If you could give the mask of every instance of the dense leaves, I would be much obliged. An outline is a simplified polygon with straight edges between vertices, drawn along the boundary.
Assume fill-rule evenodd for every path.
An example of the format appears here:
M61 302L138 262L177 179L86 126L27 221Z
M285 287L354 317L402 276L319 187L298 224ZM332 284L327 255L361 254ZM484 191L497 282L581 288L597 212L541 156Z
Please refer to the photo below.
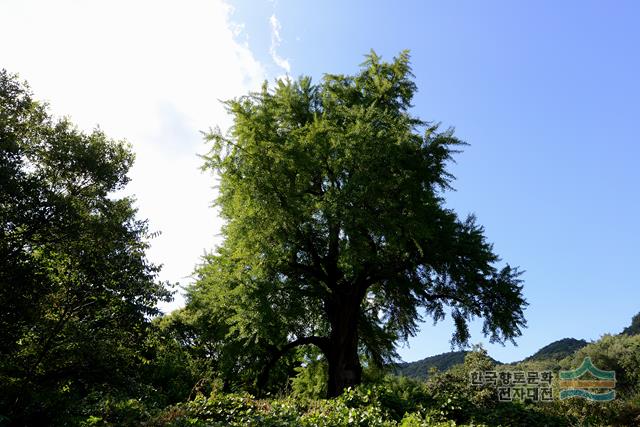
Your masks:
M223 245L198 269L199 281L190 291L188 309L209 310L209 318L224 319L228 339L237 341L243 349L238 358L252 351L268 355L257 363L269 369L275 360L296 346L313 344L320 349L328 362L328 394L333 395L362 380L359 354L380 365L393 359L395 343L416 333L421 308L437 321L443 318L447 305L455 321L454 344L467 344L469 319L484 317L484 331L494 342L512 339L521 333L524 306L518 270L509 266L497 269L498 258L473 216L461 219L444 205L444 194L453 179L446 166L462 144L453 134L409 114L415 88L406 51L389 64L371 52L357 75L328 75L316 86L308 78L278 81L272 90L265 84L263 90L226 103L235 123L227 136L218 131L209 134L212 146L204 167L220 174L218 205L225 221Z
M113 391L133 388L136 369L143 359L144 341L149 326L148 317L157 314L156 302L170 297L164 285L154 280L158 269L145 259L146 223L136 219L132 199L112 196L128 182L126 174L135 157L126 143L111 140L99 130L86 135L66 120L52 120L44 105L33 100L27 87L5 71L0 71L0 314L0 413L17 423L24 417L31 423L61 416L71 404L98 389Z
M640 312L633 317L630 325L624 329L622 333L626 335L640 335Z
M556 414L557 409L524 402L500 403L495 398L495 391L487 388L478 389L469 383L470 371L494 369L493 361L481 350L469 352L463 364L448 372L436 374L426 382L394 377L385 377L373 384L364 385L348 390L339 397L331 400L290 398L257 399L250 395L212 393L209 398L201 397L191 402L168 408L154 419L151 425L166 426L216 426L220 425L299 426L327 427L332 426L385 426L422 427L471 425L476 426L570 426L577 419Z
M204 394L198 393L193 400L153 411L135 399L104 404L100 407L88 408L89 418L99 425L138 425L142 419L149 426L225 425L292 426L306 425L322 427L351 425L358 426L454 426L458 425L515 426L565 426L594 425L631 426L640 423L640 408L638 370L638 337L616 336L607 335L559 362L556 358L532 360L514 365L497 365L480 346L467 353L463 363L441 372L433 371L426 381L392 376L367 377L367 383L348 391L336 399L325 400L303 390L296 390L290 395L259 399L245 393L226 393L215 387ZM555 400L551 402L536 402L528 401L498 402L496 388L489 386L474 386L470 380L470 372L488 370L539 370L553 370L556 376L553 384ZM600 367L615 370L620 383L616 400L609 402L591 402L576 398L560 401L556 382L558 370L575 368L587 354ZM303 373L301 381L310 384L314 375L322 377L325 373L311 370Z

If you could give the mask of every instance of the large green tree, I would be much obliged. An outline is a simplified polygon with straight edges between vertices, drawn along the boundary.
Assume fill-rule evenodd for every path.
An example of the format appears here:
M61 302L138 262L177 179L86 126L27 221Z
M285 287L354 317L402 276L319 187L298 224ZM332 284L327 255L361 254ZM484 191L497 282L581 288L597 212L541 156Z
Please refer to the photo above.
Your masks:
M69 413L70 407L93 392L131 389L144 356L143 343L158 301L170 297L165 285L156 280L158 268L146 260L147 224L135 218L136 211L130 199L113 195L128 182L127 172L135 159L127 143L109 139L99 129L89 134L81 132L66 119L52 119L45 105L34 100L28 87L6 71L0 70L0 422L7 416L14 424L47 425Z
M279 80L273 89L265 84L261 91L226 102L235 122L227 135L215 130L208 136L213 145L204 166L220 175L218 205L225 222L222 244L199 269L199 280L189 293L190 305L211 304L215 315L225 320L229 339L243 341L246 349L262 349L266 356L259 361L266 371L291 349L304 345L317 345L328 363L328 395L333 396L361 381L361 356L379 364L393 356L395 343L416 333L422 310L437 321L443 318L448 306L456 326L452 342L463 345L469 341L468 320L478 317L484 318L484 333L496 341L512 340L524 325L522 289L517 268L495 266L500 261L472 215L462 219L444 204L444 196L453 178L446 166L463 143L449 130L440 132L437 125L420 120L410 113L411 101L416 89L406 51L388 63L372 52L356 75L326 75L318 86L308 78Z

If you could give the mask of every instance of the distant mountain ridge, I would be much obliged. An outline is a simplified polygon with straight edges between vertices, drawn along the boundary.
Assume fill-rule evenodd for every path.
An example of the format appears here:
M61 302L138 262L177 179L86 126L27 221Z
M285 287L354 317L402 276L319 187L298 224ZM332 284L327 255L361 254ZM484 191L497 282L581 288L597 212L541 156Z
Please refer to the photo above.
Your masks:
M396 364L395 373L400 376L404 376L421 379L427 379L430 369L435 368L441 371L445 371L458 364L462 364L468 351L455 351L440 354L412 362L404 362ZM549 360L559 360L571 355L582 348L589 344L586 340L571 338L564 338L553 342L543 347L532 355L522 360L522 362ZM630 325L621 332L622 335L635 335L640 334L640 312L633 317ZM498 365L503 363L494 360Z
M400 376L405 376L415 378L427 378L431 369L435 368L439 371L445 371L454 366L463 363L466 355L469 351L454 351L444 353L413 362L404 362L397 364L396 374ZM501 364L501 362L493 360L498 364Z
M523 361L547 360L549 359L560 360L574 353L589 344L585 339L565 338L553 342L542 348L532 355L524 359Z
M429 369L436 368L440 371L445 371L455 365L463 363L466 355L469 351L456 351L454 352L448 352L432 356L413 362L405 362L397 364L396 374L400 376L405 376L413 378L428 378Z
M396 375L422 379L428 378L429 369L436 368L440 371L445 371L458 364L462 364L468 351L454 351L432 356L413 362L405 362L397 364L396 371ZM554 359L558 360L570 355L588 344L586 340L571 338L565 338L553 342L542 348L532 355L522 361L530 361ZM501 362L494 360L498 364L503 364Z

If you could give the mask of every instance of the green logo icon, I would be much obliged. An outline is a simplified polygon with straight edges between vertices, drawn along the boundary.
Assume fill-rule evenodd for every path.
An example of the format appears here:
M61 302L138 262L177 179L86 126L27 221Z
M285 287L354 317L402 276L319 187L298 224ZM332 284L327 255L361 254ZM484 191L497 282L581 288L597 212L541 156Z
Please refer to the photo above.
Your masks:
M616 394L614 389L616 384L615 371L606 371L596 368L589 357L585 357L581 365L577 369L566 371L560 371L559 376L560 400L575 397L579 397L595 401L610 401L614 399ZM588 372L593 379L581 379Z

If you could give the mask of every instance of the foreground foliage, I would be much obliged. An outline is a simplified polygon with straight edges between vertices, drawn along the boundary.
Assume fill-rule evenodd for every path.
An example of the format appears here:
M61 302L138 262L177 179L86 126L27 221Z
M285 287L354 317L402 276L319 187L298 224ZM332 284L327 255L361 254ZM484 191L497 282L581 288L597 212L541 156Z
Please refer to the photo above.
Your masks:
M154 280L159 269L148 262L145 255L147 231L146 222L136 219L132 199L113 196L114 192L125 187L134 157L127 143L112 140L99 130L86 135L65 119L53 120L44 105L34 100L28 88L15 77L1 69L0 77L0 415L18 425L43 425L71 417L91 394L135 393L140 390L140 372L146 356L145 345L150 329L149 317L158 314L156 303L170 296L164 285Z
M632 426L640 424L640 401L637 396L640 385L634 377L640 366L628 358L637 352L637 342L625 337L609 337L585 347L584 351L562 361L552 360L559 368L558 363L575 366L575 362L586 354L599 357L602 364L608 352L612 364L604 365L608 369L617 367L622 384L619 399L606 403L597 403L576 399L543 403L526 401L498 402L494 388L472 386L469 380L470 372L497 369L548 369L550 365L544 365L538 361L516 366L497 366L481 348L470 352L463 363L445 372L432 372L427 382L402 377L368 375L368 383L347 391L337 398L328 400L317 397L319 391L312 388L299 388L288 395L258 399L247 393L224 393L218 383L208 395L198 394L191 400L161 409L146 408L138 401L121 402L119 407L113 406L107 416L97 414L87 419L86 425L143 425L160 427L177 426L392 426L453 426L468 425L481 426ZM307 378L315 375L307 372Z
M207 399L200 398L186 404L176 406L155 420L159 425L170 426L247 426L251 425L272 426L306 426L310 427L331 426L420 426L425 425L434 426L438 425L447 426L457 424L442 420L441 412L426 413L418 411L402 417L399 421L393 418L381 402L379 392L375 389L366 389L360 388L356 390L349 389L340 397L330 400L301 401L292 399L257 400L248 395L215 395Z

